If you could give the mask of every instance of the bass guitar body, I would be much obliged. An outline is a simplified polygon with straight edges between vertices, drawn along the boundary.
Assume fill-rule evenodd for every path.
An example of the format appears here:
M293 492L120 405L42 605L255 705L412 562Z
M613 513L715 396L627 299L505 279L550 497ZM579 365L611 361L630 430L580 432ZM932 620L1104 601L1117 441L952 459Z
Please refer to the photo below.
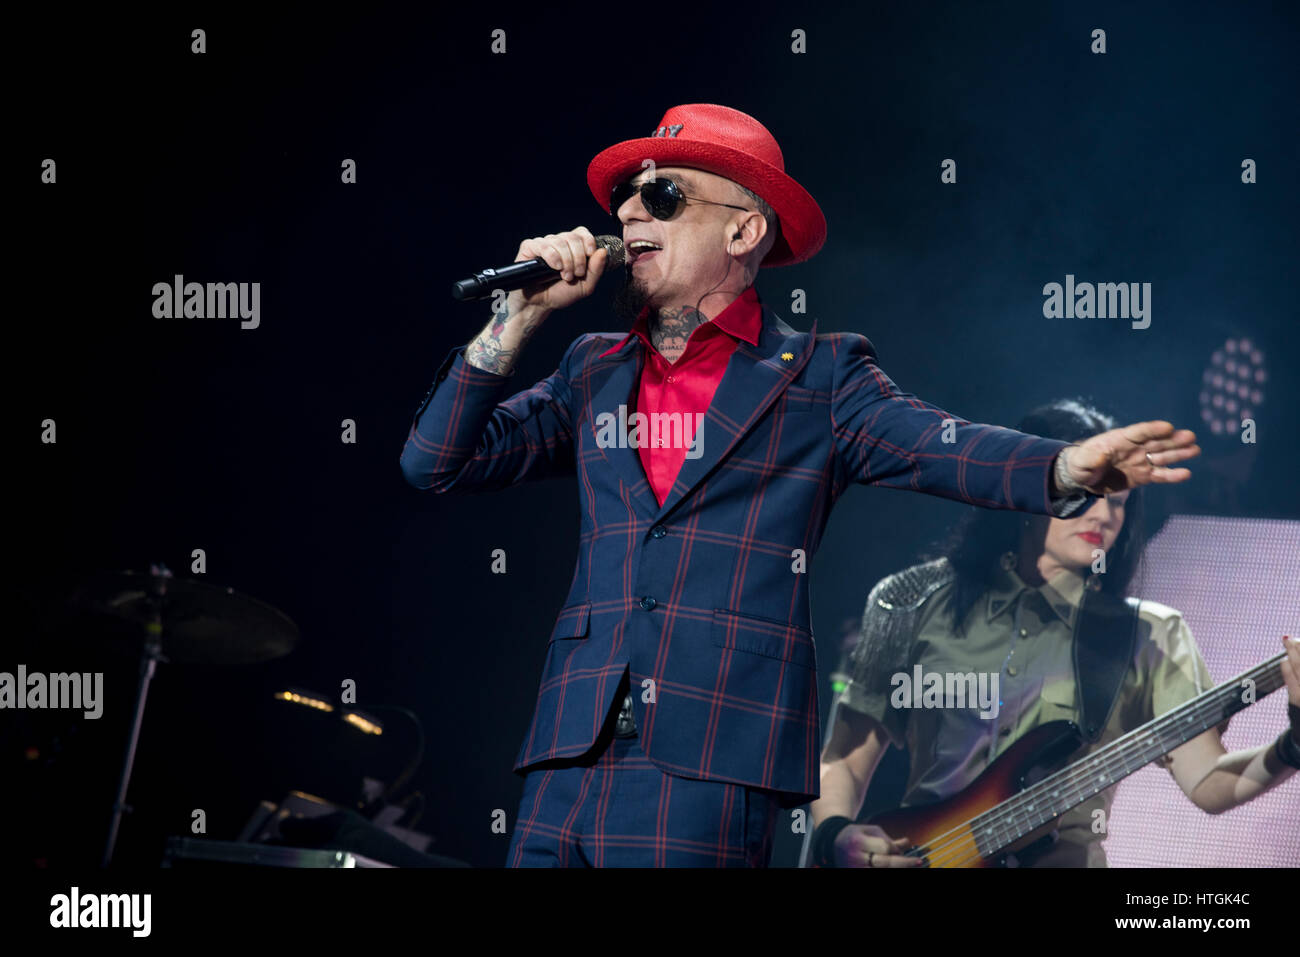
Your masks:
M1059 769L1082 746L1083 738L1077 727L1070 721L1054 721L1034 728L985 769L977 779L957 794L934 804L899 809L871 817L866 823L880 827L889 837L906 839L911 848L907 854L926 858L930 867L998 867L1004 862L1005 854L1033 843L1050 831L1050 825L1031 833L1010 846L1002 848L990 847L989 837L976 834L977 821L980 815L996 807L1048 774Z

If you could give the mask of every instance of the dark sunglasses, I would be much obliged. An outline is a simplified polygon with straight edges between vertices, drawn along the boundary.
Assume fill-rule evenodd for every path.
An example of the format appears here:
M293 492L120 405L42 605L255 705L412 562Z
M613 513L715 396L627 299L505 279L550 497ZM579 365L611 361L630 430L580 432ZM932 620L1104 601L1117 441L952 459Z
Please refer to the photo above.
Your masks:
M628 181L616 186L611 192L610 211L616 217L621 206L635 193L639 192L644 207L655 219L666 220L672 218L687 201L703 204L713 205L745 211L753 211L748 208L690 197L684 194L679 186L674 180L667 178L656 178L645 182L637 186Z

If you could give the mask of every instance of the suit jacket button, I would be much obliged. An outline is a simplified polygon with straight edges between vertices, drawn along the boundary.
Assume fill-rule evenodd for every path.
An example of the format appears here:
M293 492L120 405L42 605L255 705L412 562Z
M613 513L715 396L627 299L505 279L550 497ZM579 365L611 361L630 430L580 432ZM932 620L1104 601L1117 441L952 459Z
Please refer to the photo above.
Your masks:
M663 538L668 533L665 527L661 525L657 525L651 529L650 534L652 538L659 539Z
M657 603L653 597L649 596L645 596L640 601L640 605L644 610L649 611L656 607Z

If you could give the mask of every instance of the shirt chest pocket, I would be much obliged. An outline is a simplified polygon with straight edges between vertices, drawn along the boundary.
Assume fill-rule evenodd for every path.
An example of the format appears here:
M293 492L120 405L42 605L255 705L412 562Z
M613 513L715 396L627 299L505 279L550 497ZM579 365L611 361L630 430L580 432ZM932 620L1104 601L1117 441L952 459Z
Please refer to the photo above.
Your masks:
M1044 680L1040 693L1044 721L1064 719L1075 720L1078 712L1074 683L1072 679L1064 679L1057 677L1050 677Z

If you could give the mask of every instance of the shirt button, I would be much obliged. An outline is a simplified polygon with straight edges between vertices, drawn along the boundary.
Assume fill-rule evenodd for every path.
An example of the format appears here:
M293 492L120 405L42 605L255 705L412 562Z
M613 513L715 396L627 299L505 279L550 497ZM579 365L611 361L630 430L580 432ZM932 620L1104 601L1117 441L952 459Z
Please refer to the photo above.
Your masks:
M1006 736L1010 734L1012 730L1012 728L1008 726L1001 729L1000 733L1002 736Z
M1016 666L1013 665L1008 667L1008 674L1013 677L1019 672Z
M645 596L640 601L640 605L644 610L649 611L656 607L657 603L653 597L649 596Z
M671 375L666 376L666 380L668 383L672 383L676 381L675 376Z
M661 525L657 525L651 529L650 534L652 538L659 539L666 537L667 531L665 527Z
M1024 638L1028 636L1027 629L1021 628L1019 632L1020 637Z

